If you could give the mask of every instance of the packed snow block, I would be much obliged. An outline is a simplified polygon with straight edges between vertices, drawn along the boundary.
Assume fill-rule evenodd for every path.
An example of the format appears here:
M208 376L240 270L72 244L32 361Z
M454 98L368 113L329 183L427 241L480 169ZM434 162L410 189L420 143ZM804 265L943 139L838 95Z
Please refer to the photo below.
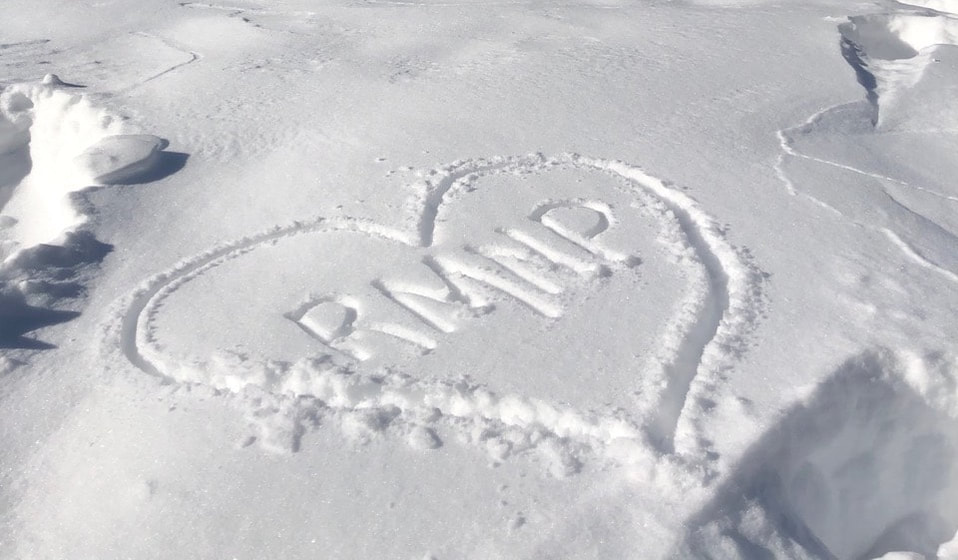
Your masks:
M79 155L74 162L87 173L95 184L128 184L138 182L156 172L162 161L162 151L168 144L164 139L151 135L112 135L102 139Z

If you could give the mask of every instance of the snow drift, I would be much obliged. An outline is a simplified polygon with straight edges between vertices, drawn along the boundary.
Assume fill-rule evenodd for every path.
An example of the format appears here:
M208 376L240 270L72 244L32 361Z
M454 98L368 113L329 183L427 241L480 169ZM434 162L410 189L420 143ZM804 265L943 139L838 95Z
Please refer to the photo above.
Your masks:
M740 462L740 470L690 526L696 527L679 555L714 558L752 558L756 557L869 559L904 550L921 558L945 558L958 526L958 371L946 356L934 354L926 356L883 350L864 353L849 360L760 440Z
M0 267L0 316L3 320L0 342L5 345L34 344L19 336L38 327L72 318L77 313L46 308L62 300L74 298L82 293L81 270L88 264L99 262L110 249L85 228L90 211L80 198L83 190L98 184L133 182L146 178L162 164L161 151L167 143L155 136L122 134L128 128L123 119L95 105L85 96L73 93L57 78L49 74L40 84L29 83L10 86L0 91Z

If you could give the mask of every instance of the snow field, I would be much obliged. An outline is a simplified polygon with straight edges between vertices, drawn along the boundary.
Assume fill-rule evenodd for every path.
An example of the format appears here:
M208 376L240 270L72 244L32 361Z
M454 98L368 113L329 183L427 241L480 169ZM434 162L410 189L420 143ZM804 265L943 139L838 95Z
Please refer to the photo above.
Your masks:
M8 437L26 450L0 491L0 526L14 527L0 556L631 557L636 549L661 558L953 558L957 515L955 361L947 336L930 333L948 313L948 287L958 280L948 128L927 115L950 117L950 4L884 5L889 11L852 17L829 37L842 40L844 54L869 98L818 111L799 126L782 127L781 107L754 106L742 113L775 113L748 131L707 129L719 150L678 123L704 118L698 108L657 118L594 119L586 100L625 83L616 107L671 106L664 97L643 96L668 81L603 78L623 57L638 56L634 69L683 63L604 42L607 4L576 14L589 23L575 29L551 6L542 20L522 18L556 34L563 52L602 86L593 89L535 58L555 38L536 29L533 38L502 44L500 36L446 55L441 42L461 39L460 15L476 3L380 3L331 8L337 14L427 14L413 55L396 56L375 40L395 30L350 35L348 27L302 2L185 3L168 10L180 19L154 29L115 35L76 51L105 59L100 70L87 70L127 104L152 117L127 122L54 77L6 88L0 124L0 231L10 251L1 269L0 342L21 348L41 325L75 319L51 331L64 350L0 354L0 376L11 384L3 418L62 418L62 425L45 434L31 423L6 422ZM573 103L589 117L554 137L542 130L511 131L519 113L468 120L478 106L460 105L461 88L502 96L511 70L561 130ZM763 1L640 7L674 13L773 10ZM159 137L133 134L138 125L158 126L197 160L180 175ZM777 102L794 98L750 84L714 94L711 104L767 94ZM106 189L89 200L86 187L140 182L171 176L154 190ZM92 289L97 304L78 314L56 310ZM656 177L675 150L681 185ZM29 58L53 48L41 42L9 47ZM124 257L103 261L110 248L96 239L103 227ZM402 107L388 134L376 129L383 115ZM783 245L808 247L810 255L778 255ZM456 101L430 114L429 95ZM432 144L414 124L431 118ZM446 16L450 37L428 27ZM483 25L523 29L507 17ZM785 355L778 370L755 360ZM102 494L117 498L110 505L90 508ZM808 244L788 245L787 236L808 236ZM651 137L648 146L628 143L633 135Z

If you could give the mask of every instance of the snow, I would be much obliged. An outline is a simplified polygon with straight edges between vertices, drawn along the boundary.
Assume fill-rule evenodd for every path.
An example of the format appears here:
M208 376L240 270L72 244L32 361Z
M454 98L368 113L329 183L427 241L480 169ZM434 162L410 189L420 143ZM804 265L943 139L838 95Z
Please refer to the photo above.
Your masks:
M121 123L101 109L95 107L86 99L44 84L15 86L6 89L0 96L0 119L9 125L8 156L26 158L26 163L9 163L29 167L29 173L14 190L4 206L4 214L13 221L7 241L23 248L56 241L60 236L81 226L85 219L70 200L70 194L90 184L84 178L84 159L91 160L90 169L94 174L109 173L102 162L94 161L103 158L102 149L94 148L94 152L77 152L87 146L99 145L106 136L120 130ZM11 145L18 139L28 145Z
M139 183L159 166L160 154L167 144L164 140L152 135L113 135L105 137L89 147L76 157L76 164L89 176L95 184Z
M7 0L0 34L0 558L751 558L948 559L958 557L958 288L958 135L958 5L952 0L774 2L762 0L509 2L309 0L177 2Z

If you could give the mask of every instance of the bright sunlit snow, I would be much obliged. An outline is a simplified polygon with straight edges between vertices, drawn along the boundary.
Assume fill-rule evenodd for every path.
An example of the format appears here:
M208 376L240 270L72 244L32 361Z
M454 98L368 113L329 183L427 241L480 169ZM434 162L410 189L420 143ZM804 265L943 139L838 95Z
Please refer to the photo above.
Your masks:
M465 0L236 0L228 3L155 0L1 0L0 25L0 559L739 559L958 560L958 1L641 0L499 1Z

